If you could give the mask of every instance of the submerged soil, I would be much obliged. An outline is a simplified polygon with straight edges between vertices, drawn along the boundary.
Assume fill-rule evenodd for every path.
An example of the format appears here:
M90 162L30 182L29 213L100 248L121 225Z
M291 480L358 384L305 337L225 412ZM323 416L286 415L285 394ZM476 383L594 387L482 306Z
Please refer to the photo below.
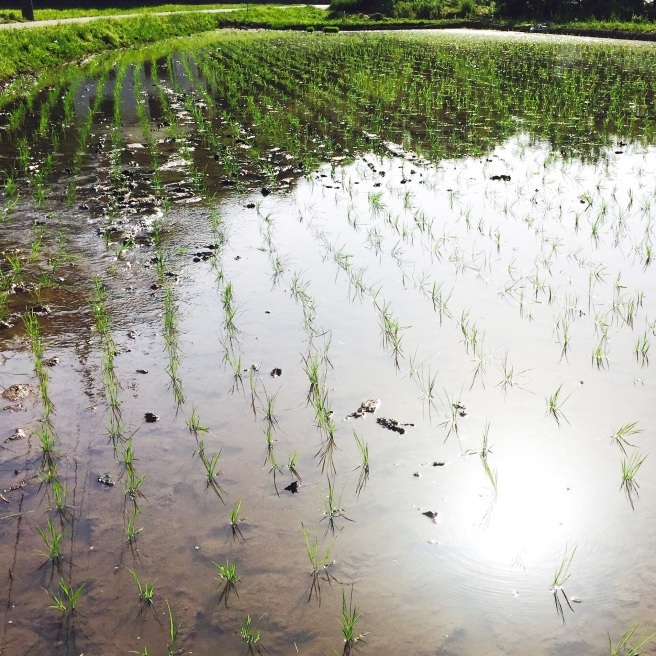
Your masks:
M654 58L649 48L443 35L348 36L232 34L161 51L136 52L74 72L3 109L2 286L0 456L0 576L4 577L0 654L223 653L321 654L360 651L380 654L597 653L616 643L633 622L649 623L656 570L651 546L656 516L654 464L649 456L654 414L649 342L656 337L656 279L653 274ZM235 562L240 579L228 595L217 566ZM344 604L358 617L352 643L342 635ZM153 584L152 602L140 597L135 578ZM82 590L74 610L63 586ZM63 536L54 555L52 534Z

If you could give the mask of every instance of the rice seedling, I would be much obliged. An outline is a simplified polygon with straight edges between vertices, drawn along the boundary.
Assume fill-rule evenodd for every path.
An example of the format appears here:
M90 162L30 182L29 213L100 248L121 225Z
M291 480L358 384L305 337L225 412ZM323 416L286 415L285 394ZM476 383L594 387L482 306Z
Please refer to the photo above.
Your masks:
M647 456L642 456L637 452L633 452L630 456L622 459L622 480L620 489L623 489L633 510L634 508L634 499L639 496L638 490L639 486L635 478L637 473Z
M341 508L341 495L339 499L335 498L334 486L331 480L328 478L328 492L324 504L323 516L320 521L327 520L328 526L326 530L326 535L329 529L334 536L336 526L336 520L341 519L352 522L354 521L346 516L343 508Z
M143 530L143 527L137 528L136 523L138 517L140 513L140 509L135 506L132 515L126 516L125 535L127 540L131 545L135 543L138 536Z
M296 463L299 456L298 452L295 451L289 454L288 462L286 467L289 472L293 478L300 482L302 480L296 466Z
M237 573L236 563L227 561L226 562L225 566L212 561L213 565L217 568L219 575L218 580L224 583L219 599L219 603L224 602L226 608L228 608L228 604L229 598L232 593L239 597L238 591L236 585L242 578Z
M563 587L566 582L571 576L570 569L572 561L576 552L576 546L569 555L566 548L560 564L555 572L551 590L554 600L557 612L564 624L565 620L563 607L559 595L562 595L571 611L574 612L572 607L566 594Z
M196 435L200 432L208 432L209 428L201 424L194 405L192 408L192 412L190 416L187 420L187 425L190 432Z
M197 452L202 463L205 469L206 479L206 487L211 488L223 502L224 489L219 484L218 479L223 472L218 467L219 460L221 455L221 448L212 456L206 456L203 439L199 441Z
M139 578L135 570L131 568L127 568L132 575L135 581L137 586L139 599L149 604L153 604L154 587L154 583L147 579L143 584Z
M260 654L263 648L260 641L261 639L261 631L253 628L252 623L252 619L250 615L247 615L246 621L241 626L241 634L242 640L246 643L249 654L257 653Z
M639 656L645 654L648 646L656 637L656 632L652 632L653 624L638 633L639 623L637 622L630 625L628 629L623 633L618 642L614 645L610 636L608 636L609 644L609 656Z
M317 535L317 529L316 524L313 528L312 540L302 521L301 523L302 531L306 547L306 552L311 565L310 575L312 579L311 585L308 597L308 604L314 595L320 606L321 603L321 583L326 581L330 586L335 578L327 571L336 562L330 559L331 551L329 547L320 558L320 553Z
M35 526L36 530L43 540L45 547L45 551L38 551L38 553L54 563L60 563L63 557L62 552L62 544L66 536L66 530L58 531L51 519L48 519L46 531L42 530L39 526Z
M275 413L275 406L279 390L275 394L269 395L268 391L264 388L265 399L261 407L261 410L263 414L263 418L272 429L278 427L278 420Z
M459 437L459 429L458 418L466 416L465 406L461 402L454 397L450 397L446 390L444 390L444 397L441 399L442 409L446 419L438 425L446 430L445 442L448 439L452 432L455 433L456 437Z
M350 595L347 603L346 592L342 587L342 615L340 621L344 641L343 656L348 656L356 650L356 646L358 642L364 642L364 638L366 634L356 632L356 626L361 616L359 609L353 603L353 588L351 587Z
M649 363L649 359L650 341L648 337L647 331L645 331L642 336L638 338L636 345L634 349L636 360L640 362L643 367Z
M168 616L169 624L169 640L167 646L167 652L168 656L174 656L177 652L176 648L178 637L179 630L179 626L175 625L173 614L168 600L166 601L167 607Z
M357 434L354 430L353 433L361 459L361 464L355 469L360 471L358 481L356 487L356 495L358 498L368 481L370 473L369 448L367 443L357 435Z
M67 583L64 578L60 578L59 585L60 594L47 591L55 604L50 607L64 613L69 612L72 614L76 613L78 603L84 590L84 585L75 588Z
M231 510L229 514L229 523L231 530L233 539L239 539L244 542L244 538L241 530L239 526L239 522L244 520L240 518L242 505L242 501L243 500L239 499Z
M53 508L56 513L63 517L69 514L72 507L67 504L67 489L65 485L60 482L57 478L53 478L51 487L52 495Z
M636 445L631 443L627 440L627 436L639 434L644 430L636 428L638 423L639 422L632 422L626 424L621 427L610 436L611 443L615 443L626 457L626 448L627 446L635 448Z
M562 400L561 395L563 385L562 383L551 396L545 398L547 408L546 413L548 416L552 416L559 427L562 420L569 423L569 422L562 411L562 407L569 397L569 395Z

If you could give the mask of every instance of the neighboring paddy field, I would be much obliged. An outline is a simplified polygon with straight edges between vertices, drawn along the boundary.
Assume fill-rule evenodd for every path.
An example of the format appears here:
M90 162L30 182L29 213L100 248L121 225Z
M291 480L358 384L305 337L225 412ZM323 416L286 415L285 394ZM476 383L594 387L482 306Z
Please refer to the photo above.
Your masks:
M639 654L652 639L656 505L652 340L656 341L655 211L656 201L656 53L653 47L527 35L228 33L117 54L63 72L58 79L37 78L30 93L0 97L0 356L0 615L0 654L353 654Z

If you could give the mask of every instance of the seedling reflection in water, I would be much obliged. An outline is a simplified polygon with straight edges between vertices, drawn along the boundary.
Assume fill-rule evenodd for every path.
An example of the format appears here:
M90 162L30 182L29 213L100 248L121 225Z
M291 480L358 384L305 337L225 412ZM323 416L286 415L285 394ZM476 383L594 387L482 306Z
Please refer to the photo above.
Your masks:
M219 604L223 599L226 609L228 607L229 596L234 592L238 598L239 596L236 585L241 579L236 570L236 563L230 563L228 560L224 566L212 561L213 565L217 568L219 575L218 580L224 583L222 591L219 600Z
M576 546L568 557L567 549L558 568L555 573L552 585L551 592L553 595L556 609L564 624L565 621L564 612L559 595L561 593L571 611L574 612L567 596L563 588L566 581L570 578L570 574L569 570L574 556L576 552Z

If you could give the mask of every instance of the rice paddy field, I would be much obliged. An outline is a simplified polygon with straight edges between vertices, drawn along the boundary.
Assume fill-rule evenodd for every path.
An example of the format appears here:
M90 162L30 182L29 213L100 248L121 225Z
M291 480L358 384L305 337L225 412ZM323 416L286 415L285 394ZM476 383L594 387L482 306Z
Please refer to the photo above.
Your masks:
M96 59L35 80L28 94L0 96L0 345L0 655L156 654L629 654L653 653L656 501L655 410L651 339L656 340L655 224L656 208L656 53L651 45L539 36L444 33L349 34L229 32Z

